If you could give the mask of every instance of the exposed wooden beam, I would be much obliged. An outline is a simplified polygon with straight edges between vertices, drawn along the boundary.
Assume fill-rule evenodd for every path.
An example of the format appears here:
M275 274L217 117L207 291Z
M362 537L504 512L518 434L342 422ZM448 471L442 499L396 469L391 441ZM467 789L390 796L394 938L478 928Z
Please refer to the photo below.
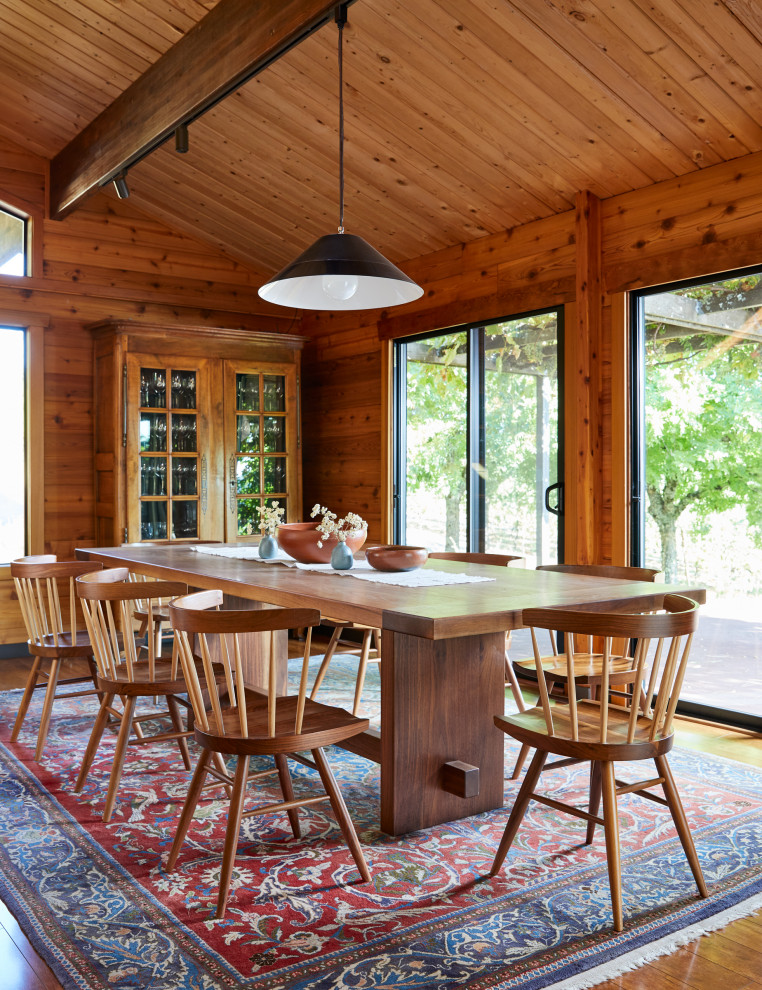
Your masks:
M60 220L89 195L162 144L181 123L193 120L262 70L313 31L329 21L338 4L324 0L220 0L214 8L72 140L51 162L50 216Z

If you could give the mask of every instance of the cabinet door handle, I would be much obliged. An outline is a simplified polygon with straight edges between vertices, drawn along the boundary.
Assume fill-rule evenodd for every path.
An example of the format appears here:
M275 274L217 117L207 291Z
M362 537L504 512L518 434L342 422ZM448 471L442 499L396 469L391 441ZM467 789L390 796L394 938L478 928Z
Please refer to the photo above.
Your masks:
M207 459L205 453L201 458L200 500L200 506L202 514L206 515L208 498L207 469Z

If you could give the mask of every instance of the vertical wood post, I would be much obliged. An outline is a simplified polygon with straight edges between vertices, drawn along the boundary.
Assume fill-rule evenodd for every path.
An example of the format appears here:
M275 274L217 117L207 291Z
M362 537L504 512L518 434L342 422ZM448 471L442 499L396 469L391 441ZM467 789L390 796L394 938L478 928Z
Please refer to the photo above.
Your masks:
M583 564L597 562L597 531L601 524L601 451L599 398L600 388L600 360L603 318L600 201L588 190L577 193L575 219L576 252L576 320L571 326L570 345L567 349L567 391L566 408L568 419L566 458L566 561Z

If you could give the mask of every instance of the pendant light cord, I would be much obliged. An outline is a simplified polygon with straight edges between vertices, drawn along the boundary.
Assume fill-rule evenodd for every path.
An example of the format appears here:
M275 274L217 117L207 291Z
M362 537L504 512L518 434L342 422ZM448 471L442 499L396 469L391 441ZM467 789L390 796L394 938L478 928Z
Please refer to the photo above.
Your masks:
M344 111L343 88L343 29L346 23L346 6L342 4L336 9L336 22L338 26L338 57L339 79L339 198L340 204L338 233L344 234Z

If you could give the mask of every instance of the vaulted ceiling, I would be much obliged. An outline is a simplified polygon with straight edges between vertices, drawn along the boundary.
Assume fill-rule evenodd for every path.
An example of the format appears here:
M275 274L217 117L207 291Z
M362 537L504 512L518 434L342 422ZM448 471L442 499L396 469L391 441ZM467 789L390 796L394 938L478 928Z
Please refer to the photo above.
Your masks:
M397 262L574 207L575 192L584 188L606 197L762 150L762 8L756 0L357 0L349 7L344 56L346 119L346 226ZM189 125L189 153L180 155L169 141L131 167L128 178L132 204L172 226L196 235L266 275L278 269L321 234L334 232L337 224L337 29L330 20ZM0 0L0 135L54 160L79 133L218 5L211 0ZM278 9L270 0L250 0L251 20Z

